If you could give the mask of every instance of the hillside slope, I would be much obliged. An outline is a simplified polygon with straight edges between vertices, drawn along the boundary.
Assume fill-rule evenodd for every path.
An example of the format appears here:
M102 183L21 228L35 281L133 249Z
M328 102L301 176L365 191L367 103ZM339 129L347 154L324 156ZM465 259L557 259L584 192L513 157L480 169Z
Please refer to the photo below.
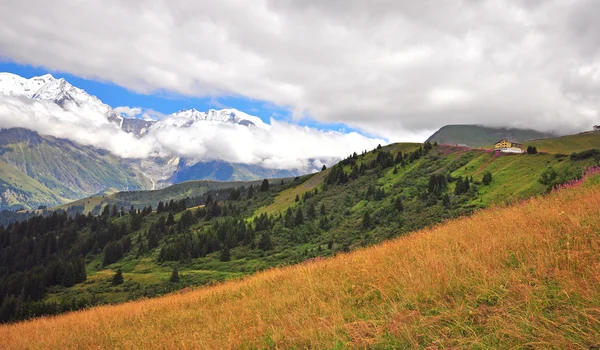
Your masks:
M427 141L453 145L458 144L464 144L473 148L486 146L494 143L501 139L508 139L514 141L523 141L555 137L553 134L536 131L535 130L507 128L495 128L476 125L448 125L441 128L429 137Z
M112 206L113 204L120 208L129 208L133 205L136 208L140 208L152 206L156 206L159 201L167 202L172 200L177 201L187 198L202 197L206 192L223 190L225 192L230 189L253 186L256 187L260 185L263 180L247 181L234 181L226 182L203 180L194 180L180 183L161 189L156 190L136 191L123 191L107 194L101 194L84 198L79 200L62 205L53 209L62 209L67 210L71 208L74 212L76 207L83 207L83 209L76 211L86 214L90 212L97 216L104 205ZM294 178L277 179L281 183L287 183L293 180Z
M575 159L548 154L503 155L497 152L427 144L393 144L361 155L355 154L319 174L268 182L239 183L236 189L222 187L230 184L202 181L179 184L162 190L114 193L90 198L63 209L72 214L86 210L98 215L69 215L60 211L44 218L32 218L25 224L0 228L0 322L12 322L38 315L48 315L105 303L117 303L251 274L265 269L298 263L308 259L325 257L371 245L455 218L469 215L494 203L514 202L544 193L553 187L580 175L582 169L597 164L594 158ZM119 269L124 276L124 286L112 284L112 278ZM169 278L174 269L182 273L174 284Z
M420 347L483 348L535 347L588 348L600 342L600 238L600 180L597 174L582 185L576 184L542 199L534 199L511 207L491 209L370 248L324 260L264 272L246 279L161 298L106 307L0 327L0 348L7 348L217 348L340 348L361 347L416 348Z
M546 139L527 142L526 145L536 146L537 150L540 152L569 154L575 152L580 152L591 149L600 149L600 132L587 132L578 134Z
M23 129L1 129L0 134L0 159L22 173L29 178L16 181L16 185L33 179L41 183L54 194L55 198L66 200L73 200L102 191L108 188L113 187L123 190L128 189L141 189L145 187L141 184L145 179L138 173L130 169L129 164L111 155L107 152L90 147L82 146L66 140L45 136ZM37 198L22 203L30 208L37 202L44 202ZM42 204L49 205L54 205L59 203L49 201Z
M299 170L279 170L244 164L234 164L218 161L188 161L178 158L123 159L99 149L82 145L63 139L46 136L24 129L15 128L11 129L0 129L0 160L4 169L0 174L0 196L6 198L0 202L0 210L9 209L13 210L21 208L34 209L41 205L51 207L78 200L109 190L115 191L132 191L166 187L172 184L196 180L239 181L255 181L267 178L298 176ZM32 188L32 183L36 183L37 190L26 190Z

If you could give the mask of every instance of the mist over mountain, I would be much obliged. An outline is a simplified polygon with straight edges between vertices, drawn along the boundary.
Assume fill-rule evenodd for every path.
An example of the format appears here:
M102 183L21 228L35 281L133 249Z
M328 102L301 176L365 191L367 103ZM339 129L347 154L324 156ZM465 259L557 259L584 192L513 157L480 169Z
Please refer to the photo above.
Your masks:
M370 139L359 134L320 130L274 121L269 125L259 118L234 109L200 111L195 109L186 109L165 116L160 119L131 117L134 112L123 107L113 108L87 92L49 74L28 79L9 73L0 73L0 165L10 173L0 186L1 201L0 208L34 208L40 205L55 205L74 200L110 189L119 190L156 189L183 181L205 179L221 181L244 180L293 176L317 171L325 164L329 165L358 149L371 149L385 140Z

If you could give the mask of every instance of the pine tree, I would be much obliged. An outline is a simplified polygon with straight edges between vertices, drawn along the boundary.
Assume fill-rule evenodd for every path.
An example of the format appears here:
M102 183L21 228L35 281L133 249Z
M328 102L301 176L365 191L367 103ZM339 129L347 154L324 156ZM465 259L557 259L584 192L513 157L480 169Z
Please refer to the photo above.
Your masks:
M221 253L219 257L220 261L225 262L229 261L231 260L231 256L229 248L226 244L225 246L221 251Z
M261 189L260 187L261 192L265 192L269 191L270 186L268 180L266 179L264 179L261 185Z
M119 285L124 283L124 280L122 272L120 268L119 268L116 273L113 277L112 281L112 285L115 286Z
M369 211L365 211L364 215L363 213L362 223L363 224L361 224L363 228L368 229L371 225L371 217Z
M322 215L326 215L326 208L324 203L322 203L320 209L320 214Z
M272 249L272 244L270 236L270 235L267 231L262 234L258 244L259 249L266 251Z
M325 171L327 168L327 166L325 165L323 165L321 171Z
M484 185L488 185L490 184L492 180L492 176L491 172L487 171L486 171L483 176L482 182Z
M315 219L316 215L316 211L314 203L313 203L309 205L307 211L307 217L311 220Z
M76 274L75 269L72 263L67 263L65 266L64 274L62 279L61 284L62 285L66 287L70 287L76 284Z
M395 199L394 203L394 207L397 211L402 212L404 210L404 206L402 201L400 197L399 196Z
M303 224L304 222L304 218L302 210L299 206L296 211L294 222L295 227L296 226L299 226Z
M166 225L169 226L173 225L175 222L173 212L169 212L168 219L167 217Z
M172 272L171 276L169 280L170 282L175 283L176 283L180 282L180 278L177 267Z
M106 218L110 216L110 207L108 204L104 206L101 216Z
M253 198L254 194L254 189L253 185L250 185L250 186L248 190L247 198L249 199Z
M299 202L300 200L300 198L298 194L297 194L295 198L295 202Z

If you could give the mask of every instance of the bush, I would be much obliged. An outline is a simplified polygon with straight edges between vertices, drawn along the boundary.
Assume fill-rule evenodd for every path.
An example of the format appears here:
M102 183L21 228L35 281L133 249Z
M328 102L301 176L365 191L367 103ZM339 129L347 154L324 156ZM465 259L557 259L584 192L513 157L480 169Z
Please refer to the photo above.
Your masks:
M583 160L591 158L600 158L600 150L596 149L592 149L580 152L575 152L570 155L570 159L574 161L581 160Z

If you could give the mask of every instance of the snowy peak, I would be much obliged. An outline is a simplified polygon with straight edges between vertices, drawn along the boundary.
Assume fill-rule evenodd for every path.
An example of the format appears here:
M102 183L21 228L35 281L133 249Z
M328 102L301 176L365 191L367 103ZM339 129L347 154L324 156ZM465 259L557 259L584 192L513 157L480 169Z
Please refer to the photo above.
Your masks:
M197 122L208 122L217 123L236 124L246 126L252 126L264 129L270 127L259 118L254 116L251 116L235 109L227 109L217 110L211 109L205 112L201 112L193 108L191 109L186 109L172 114L157 123L157 127L166 126L185 127L189 127Z
M27 79L17 75L9 73L0 73L0 93L13 96L22 96L31 98L40 88L46 84L56 80L52 75L48 74L42 76L34 77L30 79Z
M31 96L33 99L44 100L49 100L54 102L63 107L67 107L67 103L73 103L80 107L96 111L105 115L108 120L121 126L123 118L120 113L116 112L109 106L105 104L95 96L89 94L83 90L73 86L64 79L63 78L57 79L51 78L53 79L47 81L41 88Z
M159 121L130 118L126 118L110 106L105 104L95 96L89 94L85 91L72 85L63 78L56 79L49 74L28 79L9 73L0 73L0 94L5 94L13 96L22 96L34 99L51 101L67 109L70 104L103 114L111 122L118 125L121 129L138 137L144 137L151 129L171 126L180 127L189 127L197 123L206 123L239 125L261 129L267 129L271 127L259 118L231 108L218 110L199 111L193 108L179 111L168 116Z

